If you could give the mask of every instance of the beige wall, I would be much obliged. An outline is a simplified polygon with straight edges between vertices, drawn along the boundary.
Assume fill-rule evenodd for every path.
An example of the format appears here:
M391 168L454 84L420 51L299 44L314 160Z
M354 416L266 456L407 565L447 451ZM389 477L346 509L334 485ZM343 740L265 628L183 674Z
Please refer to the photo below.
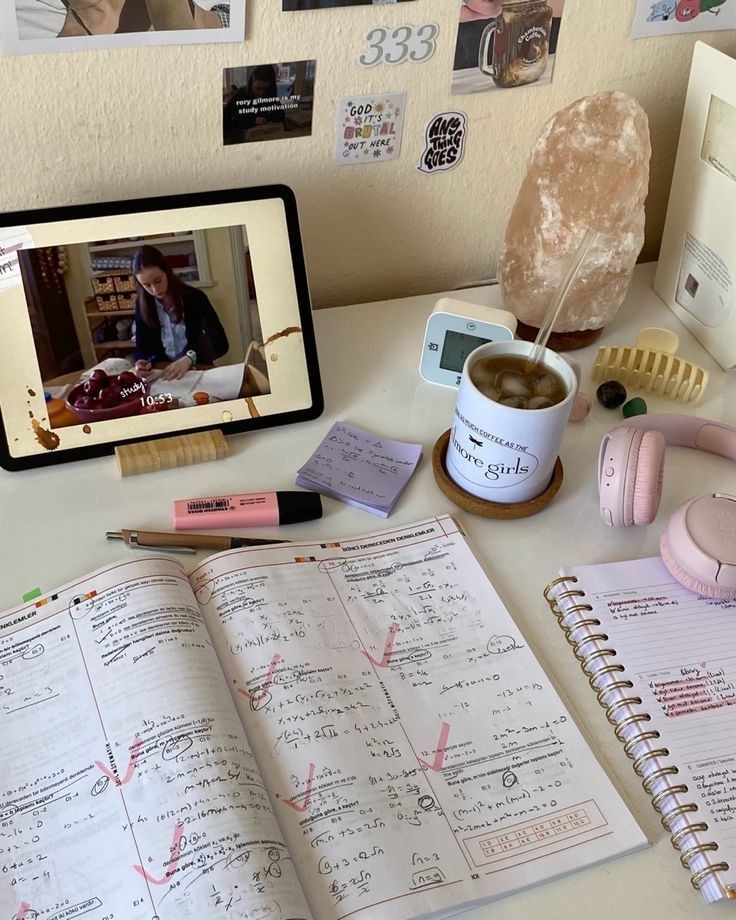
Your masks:
M334 305L443 289L494 276L501 238L532 145L549 115L578 97L607 88L633 93L649 113L653 146L647 239L642 258L657 257L693 44L698 37L736 57L736 32L635 40L628 38L635 0L567 0L552 85L453 97L449 92L458 3L453 0L424 0L387 7L280 13L280 0L249 0L246 43L0 58L1 112L0 209L5 210L278 182L290 183L297 195L314 304ZM318 61L313 137L226 147L221 144L221 79L223 67L313 57ZM333 164L336 101L344 94L402 90L408 93L402 157L384 164L338 167ZM361 69L356 62L367 29L380 22L395 25L436 20L441 29L437 53L427 64ZM416 170L426 123L434 113L457 106L470 118L464 163L451 172L427 177Z

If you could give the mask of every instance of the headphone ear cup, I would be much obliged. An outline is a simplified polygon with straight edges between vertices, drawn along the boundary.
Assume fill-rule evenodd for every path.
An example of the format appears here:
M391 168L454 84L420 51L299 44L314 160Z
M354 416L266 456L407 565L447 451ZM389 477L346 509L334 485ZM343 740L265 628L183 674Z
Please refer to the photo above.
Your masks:
M643 433L636 456L631 458L634 468L631 502L631 520L634 525L639 526L647 525L655 519L661 500L666 443L662 432L648 430Z
M681 506L675 511L660 538L660 551L663 563L673 577L689 590L707 597L722 599L736 599L736 547L725 542L719 528L719 519L736 522L736 497L723 494L711 494L692 499Z

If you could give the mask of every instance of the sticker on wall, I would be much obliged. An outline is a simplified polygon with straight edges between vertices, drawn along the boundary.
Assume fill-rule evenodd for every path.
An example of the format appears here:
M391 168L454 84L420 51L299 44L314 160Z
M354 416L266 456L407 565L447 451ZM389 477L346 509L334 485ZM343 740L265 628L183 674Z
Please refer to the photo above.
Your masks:
M400 2L407 2L407 0L282 0L282 11L297 11L321 9L325 9L348 6L367 6L388 5Z
M307 136L311 135L316 61L302 61L230 68L223 69L223 144L228 145Z
M730 29L736 28L736 0L655 0L637 0L636 9L631 31L632 37L652 37L666 35Z
M18 254L21 249L33 248L33 241L25 227L15 227L11 228L4 228L0 233L0 292L21 283L21 273Z
M386 93L344 97L340 100L338 108L336 150L335 154L336 162L341 165L381 162L399 157L403 127L406 93Z
M4 51L7 55L106 49L171 44L195 44L242 41L245 33L245 0L149 0L145 2L124 2L94 3L87 0L8 0L0 4L0 30L2 34Z
M428 174L451 170L459 164L463 157L467 132L467 118L464 112L452 111L441 113L433 117L428 124L425 133L425 148L417 167L421 171Z
M436 49L436 42L440 27L434 21L417 26L406 25L393 28L375 27L366 34L367 49L358 56L358 64L367 68L382 64L396 65L404 62L421 63L432 57Z
M460 0L459 5L459 20L451 87L452 94L475 93L533 85L543 85L551 82L559 33L565 0L532 1L509 4L501 0Z

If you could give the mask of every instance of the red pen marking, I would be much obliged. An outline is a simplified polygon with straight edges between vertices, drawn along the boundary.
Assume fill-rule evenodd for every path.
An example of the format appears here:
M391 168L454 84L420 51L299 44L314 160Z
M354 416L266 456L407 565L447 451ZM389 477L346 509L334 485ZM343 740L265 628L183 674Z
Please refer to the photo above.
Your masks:
M265 681L257 691L253 693L246 689L237 688L237 692L256 702L265 696L273 682L273 678L277 664L282 660L282 656L278 652L273 656L267 671Z
M176 872L181 854L180 849L180 844L184 831L184 825L180 823L175 826L172 844L170 850L171 856L166 866L166 870L163 877L159 879L154 877L143 867L139 865L132 867L150 883L157 885L166 884Z
M442 722L438 743L435 754L434 761L430 764L420 758L419 761L423 766L436 772L440 772L442 770L450 728L450 723Z
M299 804L291 800L283 799L284 803L299 812L305 812L309 807L311 796L313 778L316 765L313 763L309 763L309 772L306 784L306 793L304 799L303 804Z
M111 771L100 761L95 761L96 766L100 769L102 773L119 786L125 785L132 779L143 742L142 738L136 738L132 746L129 762L126 772L122 780Z
M399 628L399 623L393 622L389 628L384 647L383 655L380 661L375 659L369 652L362 650L364 655L377 667L385 668L390 664L395 638Z

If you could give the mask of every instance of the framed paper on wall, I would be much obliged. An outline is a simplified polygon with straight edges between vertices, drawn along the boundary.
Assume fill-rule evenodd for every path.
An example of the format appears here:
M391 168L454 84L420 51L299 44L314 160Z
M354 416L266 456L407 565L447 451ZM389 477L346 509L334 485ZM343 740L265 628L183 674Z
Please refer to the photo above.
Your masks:
M654 289L693 334L725 370L736 366L736 237L733 231L736 208L736 60L699 41L695 46Z
M3 317L3 335L0 339L0 466L14 470L109 453L117 444L217 427L227 434L314 418L322 412L323 402L308 290L294 195L286 186L267 186L0 215L0 312Z

